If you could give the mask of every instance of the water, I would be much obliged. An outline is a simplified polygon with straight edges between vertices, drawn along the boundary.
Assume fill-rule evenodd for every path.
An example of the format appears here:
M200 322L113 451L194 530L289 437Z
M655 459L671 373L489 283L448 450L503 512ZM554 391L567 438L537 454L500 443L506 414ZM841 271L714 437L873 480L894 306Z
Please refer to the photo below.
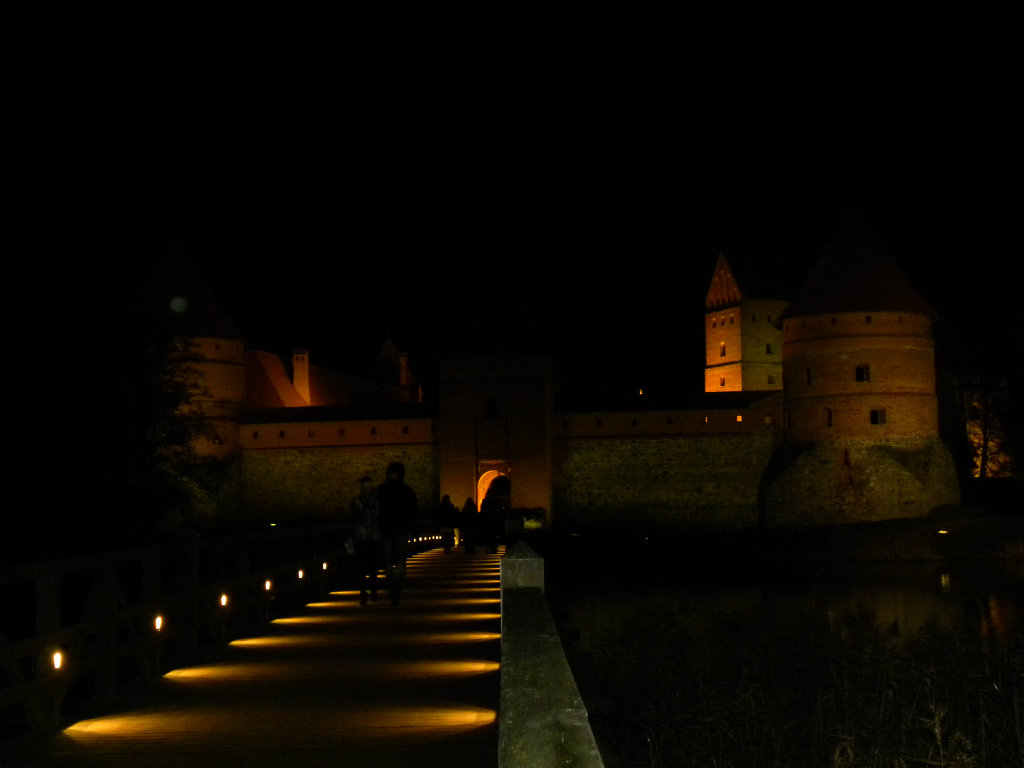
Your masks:
M983 765L1019 764L1024 751L1024 561L1008 559L954 559L889 563L791 563L782 558L759 558L724 541L703 542L684 548L666 542L629 544L579 540L567 542L547 553L548 597L602 750L612 764L648 766L686 764L891 765L900 760L949 764L950 754Z

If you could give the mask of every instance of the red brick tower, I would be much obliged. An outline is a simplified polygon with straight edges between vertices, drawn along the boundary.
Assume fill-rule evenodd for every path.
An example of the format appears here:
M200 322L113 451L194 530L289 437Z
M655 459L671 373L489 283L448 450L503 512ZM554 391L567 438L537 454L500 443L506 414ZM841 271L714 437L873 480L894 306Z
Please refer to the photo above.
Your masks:
M958 502L959 493L950 453L939 439L932 330L933 312L907 280L871 228L858 217L848 216L825 249L782 318L786 440L788 456L784 473L770 488L768 520L777 523L827 523L920 516L939 505Z

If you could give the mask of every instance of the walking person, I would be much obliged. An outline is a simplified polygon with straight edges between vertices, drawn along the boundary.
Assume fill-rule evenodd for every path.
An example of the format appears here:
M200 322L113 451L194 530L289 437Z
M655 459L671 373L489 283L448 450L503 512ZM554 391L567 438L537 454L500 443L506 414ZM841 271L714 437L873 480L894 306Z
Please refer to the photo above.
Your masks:
M404 482L405 468L401 462L393 462L387 466L385 482L379 486L376 493L379 506L385 568L390 600L394 606L400 603L405 581L405 563L408 552L409 537L419 529L419 509L415 492Z
M474 500L471 497L466 499L459 515L459 523L460 537L463 543L464 549L466 554L473 554L475 548L478 528L479 517Z
M368 475L360 478L360 494L351 501L350 516L353 529L353 553L356 559L360 574L360 604L365 606L369 600L377 602L377 575L382 563L382 534L378 499L372 480Z
M456 544L456 539L458 510L450 500L450 496L446 494L443 496L437 512L437 520L445 553L448 554Z

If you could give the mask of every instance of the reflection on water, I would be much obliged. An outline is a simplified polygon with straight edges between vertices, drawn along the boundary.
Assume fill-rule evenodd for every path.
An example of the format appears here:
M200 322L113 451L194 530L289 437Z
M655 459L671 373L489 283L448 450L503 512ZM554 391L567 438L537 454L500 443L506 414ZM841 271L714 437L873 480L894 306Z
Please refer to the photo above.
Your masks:
M818 616L831 622L851 615L870 616L880 626L907 636L932 623L961 630L973 630L983 637L1002 639L1024 630L1024 562L1009 560L993 562L921 563L900 564L866 563L783 574L759 572L740 577L733 574L724 582L714 573L679 572L674 575L652 569L640 569L627 579L611 578L607 570L594 574L585 568L561 570L551 591L564 627L569 627L578 647L584 650L613 636L638 609L664 610L680 616L692 638L714 642L719 626L734 627L745 620L774 621L787 626L801 617Z
M629 765L1011 765L1024 753L1024 575L1020 561L949 561L744 569L714 555L693 561L619 551L578 552L549 560L547 593L602 751Z

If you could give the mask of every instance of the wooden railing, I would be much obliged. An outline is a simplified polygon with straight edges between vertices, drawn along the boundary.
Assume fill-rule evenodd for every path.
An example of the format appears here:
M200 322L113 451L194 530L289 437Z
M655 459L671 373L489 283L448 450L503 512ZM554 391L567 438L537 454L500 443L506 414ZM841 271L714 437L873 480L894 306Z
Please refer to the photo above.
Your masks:
M0 715L3 719L1 735L30 730L50 730L59 726L64 701L109 696L128 685L155 679L168 669L194 661L202 648L243 636L283 611L297 606L305 594L325 588L323 582L350 562L343 548L343 530L337 525L298 528L274 528L242 534L207 537L176 538L154 546L53 561L30 563L0 569Z

